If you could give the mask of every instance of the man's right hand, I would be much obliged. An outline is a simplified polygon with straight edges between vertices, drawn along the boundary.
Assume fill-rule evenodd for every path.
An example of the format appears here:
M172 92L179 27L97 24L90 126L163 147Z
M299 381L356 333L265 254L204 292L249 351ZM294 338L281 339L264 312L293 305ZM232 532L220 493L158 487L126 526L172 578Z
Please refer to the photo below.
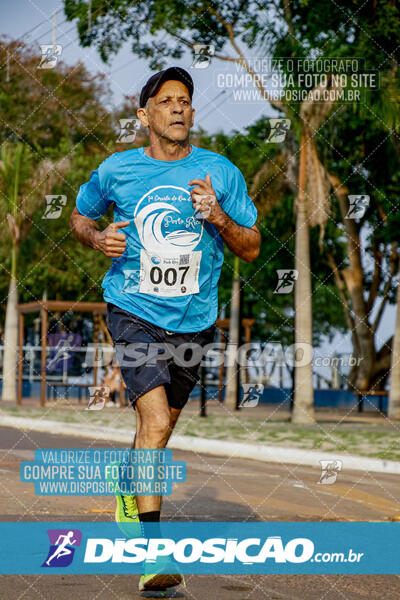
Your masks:
M125 221L123 222L118 222L112 223L103 231L96 231L94 239L94 245L95 249L101 251L106 257L117 258L122 256L127 246L126 237L125 233L118 233L118 229L126 227L130 224L130 221Z

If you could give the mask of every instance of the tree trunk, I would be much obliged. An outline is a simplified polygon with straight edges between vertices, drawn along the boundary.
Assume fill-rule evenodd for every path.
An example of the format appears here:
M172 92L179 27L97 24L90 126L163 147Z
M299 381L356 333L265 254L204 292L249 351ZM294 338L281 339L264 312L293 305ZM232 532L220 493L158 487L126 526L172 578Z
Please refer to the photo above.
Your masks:
M307 202L305 191L306 183L306 134L302 134L299 173L299 188L296 206L296 240L295 267L298 273L298 278L295 284L295 348L305 348L304 352L310 356L312 348L312 299L310 257L309 228ZM295 353L295 383L294 402L291 422L307 424L315 422L312 376L312 367L311 360L300 360L298 365Z
M232 409L237 409L238 385L237 370L239 366L236 361L237 353L240 341L239 338L240 325L239 321L240 315L240 275L239 271L240 267L240 259L235 256L234 263L234 269L232 285L230 312L229 341L229 349L227 355L226 383L225 400L224 405Z
M354 220L346 217L348 210L347 194L349 190L341 183L337 176L330 175L331 182L338 201L346 236L349 266L341 272L349 296L354 324L352 331L353 345L356 359L360 359L359 364L353 367L348 378L349 387L357 391L363 391L368 390L376 368L375 338L372 326L369 322L369 313L364 296L364 278L361 254L361 242L359 232Z
M18 313L17 309L18 301L18 296L17 283L15 277L12 277L10 281L9 292L7 304L5 324L4 343L3 374L2 401L16 402L16 382L17 360L18 330Z
M392 349L391 362L390 389L388 403L388 417L400 419L400 281L399 283L397 293L397 303L396 326Z

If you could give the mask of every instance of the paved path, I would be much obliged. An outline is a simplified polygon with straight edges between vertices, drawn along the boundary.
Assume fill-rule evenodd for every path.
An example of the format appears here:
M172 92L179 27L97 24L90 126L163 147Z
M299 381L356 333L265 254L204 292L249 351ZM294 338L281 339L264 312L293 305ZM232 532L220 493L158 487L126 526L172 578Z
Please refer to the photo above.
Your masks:
M187 461L187 481L175 488L171 498L165 498L163 504L163 517L168 520L295 521L337 520L386 521L400 512L400 485L398 476L352 471L343 471L334 485L318 485L319 473L317 468L210 456L174 450L174 459ZM117 444L34 432L22 432L16 429L1 427L0 432L0 468L1 480L0 503L0 520L5 521L23 520L30 521L66 520L77 521L113 520L114 499L102 497L38 497L34 495L33 485L19 482L19 464L21 460L32 460L35 448L60 448L117 447ZM290 576L266 575L262 576L187 576L187 590L179 589L177 597L199 600L241 600L266 599L304 600L385 599L400 598L400 576ZM47 576L0 576L0 600L65 600L78 596L90 600L125 600L145 597L136 592L138 576L57 575Z

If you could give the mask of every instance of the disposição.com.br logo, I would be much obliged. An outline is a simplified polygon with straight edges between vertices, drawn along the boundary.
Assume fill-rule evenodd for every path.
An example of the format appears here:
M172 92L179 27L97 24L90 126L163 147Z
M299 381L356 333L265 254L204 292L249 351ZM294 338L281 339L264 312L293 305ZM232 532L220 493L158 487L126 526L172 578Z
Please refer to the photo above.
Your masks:
M49 529L47 532L50 541L50 545L47 557L41 567L67 567L72 563L75 551L75 548L80 546L82 538L82 534L80 530L76 529Z

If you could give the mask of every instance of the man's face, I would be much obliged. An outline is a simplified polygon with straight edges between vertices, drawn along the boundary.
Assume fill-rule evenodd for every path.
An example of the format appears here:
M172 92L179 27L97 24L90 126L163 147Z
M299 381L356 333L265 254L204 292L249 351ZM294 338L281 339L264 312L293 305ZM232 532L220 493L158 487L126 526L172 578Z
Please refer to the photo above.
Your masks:
M188 90L184 84L178 81L172 80L163 83L156 95L149 99L146 110L139 109L138 115L143 125L149 127L150 131L154 133L159 137L175 142L183 142L188 139L190 129L193 124L194 110L191 105L191 101Z

